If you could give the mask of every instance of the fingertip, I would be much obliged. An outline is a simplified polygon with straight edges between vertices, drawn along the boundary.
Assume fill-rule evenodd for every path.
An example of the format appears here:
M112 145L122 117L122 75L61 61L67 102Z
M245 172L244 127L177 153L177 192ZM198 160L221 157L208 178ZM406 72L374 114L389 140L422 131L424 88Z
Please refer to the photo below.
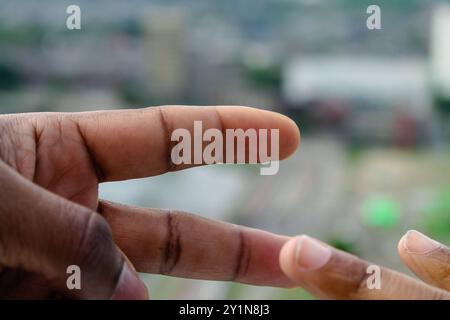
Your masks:
M284 137L280 140L281 146L281 150L283 150L281 157L283 159L287 158L293 154L299 147L301 142L301 133L299 128L295 121L284 115L280 115L283 117L286 124L286 133Z
M405 253L405 239L407 235L407 233L405 233L400 239L397 245L397 250L400 256L404 255Z
M141 280L135 270L125 261L115 292L112 297L112 300L148 300L149 297L147 288L143 281Z
M399 240L398 249L400 257L407 267L413 271L417 276L426 282L437 287L447 290L450 288L450 281L448 281L448 263L450 260L450 250L444 245L415 230L410 230Z
M440 248L441 244L416 230L409 230L399 241L398 249L401 254L404 253L408 254L423 255L428 254Z
M412 270L420 275L421 275L421 271L416 268L426 262L426 258L433 255L433 254L440 246L440 244L419 232L415 230L408 230L400 239L397 247L399 255L404 264L408 266Z
M325 266L330 260L332 253L332 251L330 247L317 240L305 235L301 235L290 240L282 249L280 253L280 264L283 271L292 278L299 278L302 273L316 271Z
M216 108L219 112L225 123L235 123L236 117L239 116L246 129L250 126L255 126L258 128L262 128L279 129L279 156L280 160L286 159L295 152L298 148L301 140L301 136L299 128L295 121L287 116L277 112L254 107L242 106L217 106Z
M279 143L280 156L280 160L286 159L294 153L298 148L301 142L301 135L300 130L296 122L292 119L287 116L280 113L269 111L272 117L276 119L275 124L272 128L279 128L280 132Z
M294 268L295 252L295 246L296 238L292 238L284 244L280 251L279 260L281 270L290 278L292 278Z

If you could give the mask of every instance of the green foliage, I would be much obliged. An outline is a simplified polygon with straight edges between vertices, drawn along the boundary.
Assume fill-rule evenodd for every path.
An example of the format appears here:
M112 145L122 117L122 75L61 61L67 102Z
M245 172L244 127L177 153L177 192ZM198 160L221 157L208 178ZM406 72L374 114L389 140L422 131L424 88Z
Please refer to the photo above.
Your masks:
M333 238L327 241L328 245L329 244L333 247L340 250L345 251L352 254L358 255L358 252L356 248L356 244L353 242L345 239L339 238Z
M276 298L278 298L284 300L313 300L316 298L315 297L302 288L295 288L291 289L281 289L280 296Z
M442 113L447 116L450 116L450 98L438 97L436 97L435 100L435 105L438 110Z
M33 24L28 25L24 25L13 28L5 28L0 25L0 42L3 45L10 45L30 47L36 46L42 44L46 32L43 26Z
M372 227L380 228L389 229L393 227L398 224L401 210L399 206L395 200L388 197L373 197L366 201L363 207L364 220L366 224Z
M446 239L450 238L450 188L443 190L439 192L426 212L424 224L427 231L431 236L438 238Z
M22 81L19 71L13 66L9 64L0 62L0 90L11 90L15 89L20 86L20 85Z
M134 19L127 19L119 24L117 28L118 33L123 33L130 36L135 37L141 37L144 33L145 31L143 25L138 20Z
M123 82L119 87L119 93L124 102L125 102L131 105L138 105L145 104L148 99L147 100L148 97L146 96L144 91L139 84L132 82Z
M281 75L281 71L279 67L272 66L268 67L250 67L245 70L247 78L256 86L260 87L271 88L276 88L274 89L280 88L282 79Z

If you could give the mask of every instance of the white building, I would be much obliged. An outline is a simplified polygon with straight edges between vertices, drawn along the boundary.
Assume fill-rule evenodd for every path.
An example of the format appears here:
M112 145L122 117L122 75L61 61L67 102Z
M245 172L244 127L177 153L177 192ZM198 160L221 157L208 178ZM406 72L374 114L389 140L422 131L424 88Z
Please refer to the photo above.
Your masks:
M432 94L429 83L428 66L426 60L414 58L397 58L362 56L306 56L296 58L286 65L283 76L283 94L289 108L288 112L295 117L296 113L309 114L314 119L332 126L336 125L346 131L351 138L360 141L376 141L409 145L416 143L421 137L424 128L423 124L429 121L432 110Z
M407 106L410 111L419 116L426 116L431 111L431 95L428 82L428 74L426 61L414 58L385 58L365 56L320 56L308 57L298 57L285 66L283 78L283 93L286 100L290 104L300 106L305 103L313 101L319 102L336 100L343 101L370 101L382 104L386 107Z
M450 99L450 4L443 4L435 8L433 15L431 33L431 43L430 47L431 61L431 66L433 86L436 92L436 94L443 98Z

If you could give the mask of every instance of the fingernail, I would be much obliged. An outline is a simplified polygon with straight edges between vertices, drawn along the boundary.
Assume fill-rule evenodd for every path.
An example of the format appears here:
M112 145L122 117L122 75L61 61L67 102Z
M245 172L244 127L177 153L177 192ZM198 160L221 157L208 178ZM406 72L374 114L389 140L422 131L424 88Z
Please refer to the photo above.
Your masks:
M414 254L426 254L430 252L435 250L440 247L439 243L429 238L423 234L415 230L410 230L405 234L403 243L405 248L407 252Z
M148 292L146 287L135 271L131 269L129 265L125 263L115 292L112 298L114 300L148 300Z
M302 271L311 271L316 270L320 268L326 264L329 260L331 256L331 249L318 241L307 236L301 236L297 238L296 249L296 261L298 268Z

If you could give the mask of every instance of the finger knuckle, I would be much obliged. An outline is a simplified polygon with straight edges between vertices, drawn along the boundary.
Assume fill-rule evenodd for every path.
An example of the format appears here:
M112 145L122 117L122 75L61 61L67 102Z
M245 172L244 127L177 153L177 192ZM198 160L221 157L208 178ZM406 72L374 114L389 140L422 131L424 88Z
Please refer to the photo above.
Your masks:
M16 120L9 116L10 117L4 117L0 118L0 158L6 163L11 165L15 163L14 154L14 146L17 142L16 140L17 136L15 133L17 124Z
M237 252L236 250L235 264L232 275L232 280L237 281L246 278L248 271L250 263L251 256L251 252L247 237L245 232L243 228L238 228L239 242Z
M334 283L339 284L332 288L334 295L346 299L360 299L365 296L368 290L367 281L369 275L367 272L367 268L369 263L345 252L337 252L332 256L332 260L330 264L334 269L329 271ZM323 286L327 286L325 282Z
M177 265L179 261L182 250L181 239L181 234L179 229L179 225L180 219L183 215L182 213L175 211L167 211L166 215L167 219L167 235L164 243L163 258L160 267L160 274L171 274Z
M31 117L23 115L5 115L0 117L0 159L26 177L30 178L33 176L34 172L36 137L32 121L30 121Z

